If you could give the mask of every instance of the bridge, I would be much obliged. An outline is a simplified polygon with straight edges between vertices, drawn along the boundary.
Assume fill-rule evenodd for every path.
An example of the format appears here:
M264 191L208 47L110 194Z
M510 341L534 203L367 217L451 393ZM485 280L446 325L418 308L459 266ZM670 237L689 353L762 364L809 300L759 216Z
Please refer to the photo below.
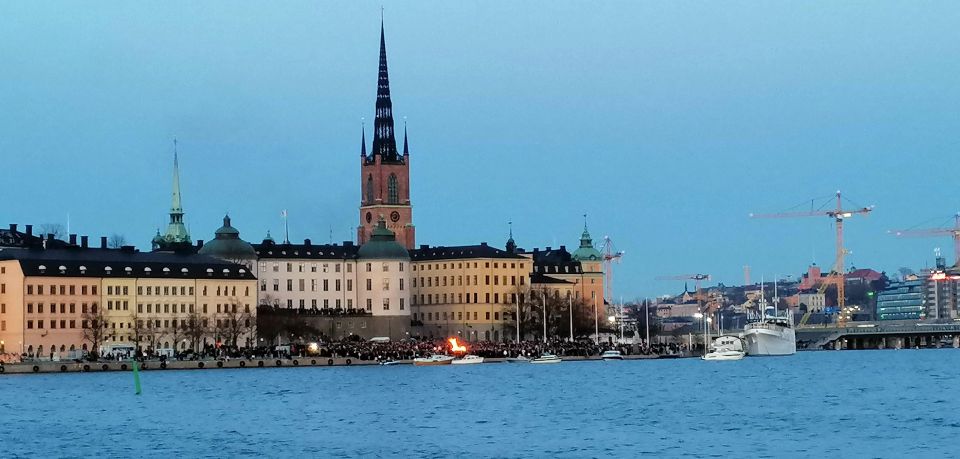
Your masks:
M844 327L829 326L821 327L810 327L800 326L795 330L799 348L812 349L873 349L927 347L934 346L939 347L945 340L949 340L955 348L960 346L960 323L941 323L899 322L861 322L851 323Z

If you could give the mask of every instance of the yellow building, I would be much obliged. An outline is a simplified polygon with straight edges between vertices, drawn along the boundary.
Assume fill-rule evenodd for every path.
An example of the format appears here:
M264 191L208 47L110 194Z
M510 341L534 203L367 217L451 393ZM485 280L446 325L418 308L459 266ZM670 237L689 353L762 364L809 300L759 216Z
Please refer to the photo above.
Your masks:
M468 341L487 340L497 341L515 338L515 323L511 311L512 306L523 302L529 291L529 279L533 266L532 259L480 243L480 245L444 247L423 246L410 252L413 268L412 293L413 319L422 325L420 332L423 337L460 337Z
M41 246L21 247L5 247L0 250L0 352L47 359L65 358L69 351L99 349L104 353L123 353L137 347L158 349L167 348L181 350L214 343L251 345L255 332L256 279L245 267L206 256L163 252L141 253L130 247L107 249L103 240L100 248L86 248L85 244L45 249Z

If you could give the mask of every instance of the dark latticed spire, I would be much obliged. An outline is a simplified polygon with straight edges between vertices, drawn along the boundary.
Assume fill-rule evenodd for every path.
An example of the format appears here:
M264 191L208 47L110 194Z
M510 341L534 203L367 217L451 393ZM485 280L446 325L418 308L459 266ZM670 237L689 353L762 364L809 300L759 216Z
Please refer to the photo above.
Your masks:
M409 155L409 150L407 136L407 128L406 121L404 121L404 136L403 153L404 157Z
M390 95L388 71L383 21L381 24L379 70L376 105L376 114L374 126L374 137L372 147L372 154L381 156L382 162L402 162L397 150L394 129L394 122L392 114L392 104Z

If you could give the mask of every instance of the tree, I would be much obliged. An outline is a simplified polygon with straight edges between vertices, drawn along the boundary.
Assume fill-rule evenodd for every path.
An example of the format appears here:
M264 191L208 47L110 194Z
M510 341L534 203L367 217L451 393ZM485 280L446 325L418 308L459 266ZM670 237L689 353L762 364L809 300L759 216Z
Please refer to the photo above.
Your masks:
M137 352L141 351L140 350L141 338L145 331L144 327L144 323L138 311L135 309L133 310L131 326L135 344L137 348Z
M186 319L186 326L184 332L186 337L190 340L191 348L195 351L199 351L202 340L209 333L208 320L198 313L196 312L191 312Z
M99 353L100 348L108 333L107 323L104 317L102 310L94 303L89 311L82 314L82 320L81 324L83 329L83 339L91 343L91 353Z
M179 319L175 318L171 320L170 326L166 328L166 334L170 337L173 349L176 353L180 350L178 346L179 341L185 336L185 328Z
M125 236L115 233L113 233L108 240L108 247L116 249L127 245L127 240L126 242Z
M228 344L232 346L239 347L239 340L241 336L246 335L252 338L253 324L253 317L249 311L249 305L241 305L238 298L231 298L230 304L225 305L225 310L218 319L218 335L223 336Z
M149 347L153 350L157 350L157 341L160 337L162 333L160 328L158 319L148 319L145 320L145 326L141 331L149 343Z
M647 299L637 299L632 304L625 306L627 312L626 316L634 321L638 335L645 339L648 323L651 338L661 332L662 325L657 315L657 310L656 305Z

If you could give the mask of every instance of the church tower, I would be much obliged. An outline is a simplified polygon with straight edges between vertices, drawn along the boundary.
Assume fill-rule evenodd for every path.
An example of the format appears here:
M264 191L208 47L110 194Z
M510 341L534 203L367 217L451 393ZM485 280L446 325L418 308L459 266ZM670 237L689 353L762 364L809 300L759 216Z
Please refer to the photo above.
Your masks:
M191 239L183 219L184 214L181 202L178 154L176 140L174 140L174 152L173 173L172 194L171 207L169 213L169 223L165 234L161 235L158 230L152 241L152 246L153 250L173 250L190 247L191 243Z
M386 221L387 228L395 233L397 242L411 250L415 245L415 228L412 222L412 209L409 191L409 150L405 125L402 156L398 151L395 133L390 94L385 41L383 23L381 22L379 69L372 147L369 156L366 149L365 128L362 132L360 185L361 190L360 221L358 228L358 243L362 245L367 242L381 217Z

